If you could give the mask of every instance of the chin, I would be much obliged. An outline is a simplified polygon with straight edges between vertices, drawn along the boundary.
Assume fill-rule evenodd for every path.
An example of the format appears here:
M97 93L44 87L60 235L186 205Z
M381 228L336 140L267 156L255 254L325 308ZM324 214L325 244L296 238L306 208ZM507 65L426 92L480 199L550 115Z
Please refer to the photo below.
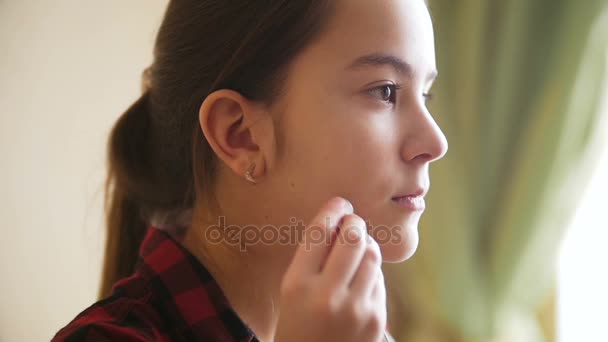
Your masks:
M383 239L383 237L376 238L376 240L379 244L381 250L383 262L392 263L397 263L402 262L412 257L415 253L418 247L419 237L417 229L417 225L413 225L413 227L406 227L400 231L400 234L390 239Z

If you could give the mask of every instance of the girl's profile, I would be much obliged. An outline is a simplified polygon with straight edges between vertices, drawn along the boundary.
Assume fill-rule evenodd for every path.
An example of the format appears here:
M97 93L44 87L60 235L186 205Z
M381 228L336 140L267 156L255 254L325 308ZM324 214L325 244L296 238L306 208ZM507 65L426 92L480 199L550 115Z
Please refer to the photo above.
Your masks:
M387 303L381 262L402 262L413 256L418 244L418 222L425 208L424 198L430 187L429 165L447 153L447 140L426 107L437 72L431 16L424 0L268 0L264 1L170 0L156 38L153 63L143 73L142 94L117 120L108 141L107 236L100 300L84 310L55 335L54 341L130 340L135 341L380 341L387 339Z

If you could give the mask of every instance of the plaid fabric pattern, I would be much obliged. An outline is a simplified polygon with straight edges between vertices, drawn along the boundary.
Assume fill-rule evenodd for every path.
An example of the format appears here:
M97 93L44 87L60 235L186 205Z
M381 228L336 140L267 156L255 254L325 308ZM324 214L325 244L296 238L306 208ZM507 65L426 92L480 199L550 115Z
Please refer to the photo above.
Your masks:
M55 335L52 341L240 341L258 342L258 340L250 329L235 313L220 288L211 275L198 260L168 234L151 226L148 231L139 251L139 260L133 275L119 281L114 285L110 296L95 303L76 316L72 321Z

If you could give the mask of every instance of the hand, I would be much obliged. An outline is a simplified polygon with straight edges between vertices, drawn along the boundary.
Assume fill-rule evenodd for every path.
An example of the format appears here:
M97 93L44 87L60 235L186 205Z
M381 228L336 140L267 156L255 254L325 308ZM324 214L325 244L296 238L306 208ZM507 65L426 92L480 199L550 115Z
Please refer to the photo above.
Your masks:
M283 278L281 285L280 314L275 335L275 341L283 342L314 341L355 341L376 342L383 341L386 322L386 293L383 274L380 267L382 259L379 246L367 233L367 228L363 219L353 213L352 204L341 198L334 198L325 205L306 228L303 241L299 245L294 257ZM330 238L331 243L327 243L326 237Z

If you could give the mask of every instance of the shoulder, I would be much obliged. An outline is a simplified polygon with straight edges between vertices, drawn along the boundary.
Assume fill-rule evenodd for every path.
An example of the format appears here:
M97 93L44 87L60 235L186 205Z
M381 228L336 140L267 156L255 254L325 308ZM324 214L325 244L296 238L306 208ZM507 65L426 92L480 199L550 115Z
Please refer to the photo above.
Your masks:
M139 341L164 340L163 335L162 322L151 301L151 293L142 288L136 294L132 293L127 294L123 291L115 291L112 295L93 304L80 313L54 336L53 341Z
M76 324L67 326L56 334L52 341L64 341L68 342L85 341L145 341L156 340L153 335L146 334L141 330L135 327L129 326L122 326L116 322L87 322L89 323Z

